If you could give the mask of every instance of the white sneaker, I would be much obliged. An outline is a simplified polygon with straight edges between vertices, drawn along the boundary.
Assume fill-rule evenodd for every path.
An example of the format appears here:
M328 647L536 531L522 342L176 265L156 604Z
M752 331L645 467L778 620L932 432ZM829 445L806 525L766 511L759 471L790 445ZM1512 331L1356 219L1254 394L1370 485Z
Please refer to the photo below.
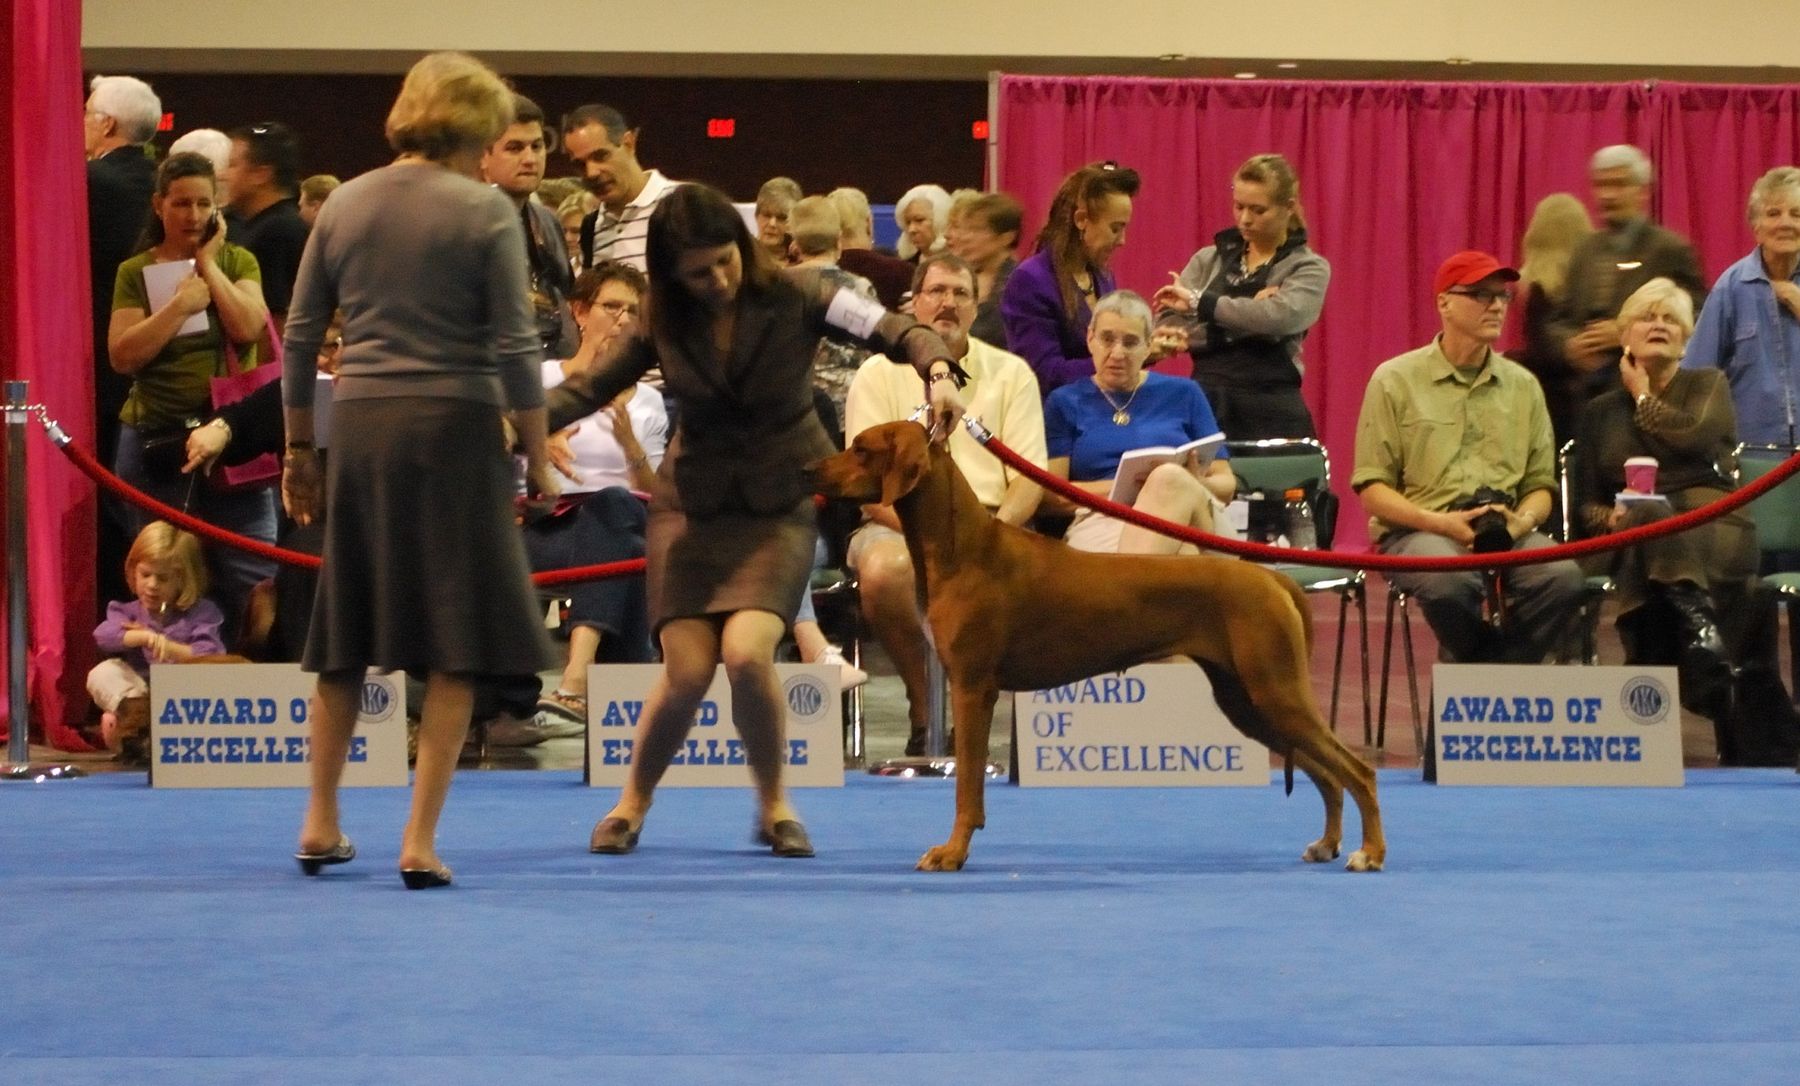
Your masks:
M826 650L813 662L818 664L837 665L840 670L840 681L841 689L846 691L867 683L869 676L867 672L847 662L840 647L834 644L828 644Z
M536 746L548 738L539 725L540 714L531 718L520 718L504 711L487 722L487 741L489 746L513 748Z

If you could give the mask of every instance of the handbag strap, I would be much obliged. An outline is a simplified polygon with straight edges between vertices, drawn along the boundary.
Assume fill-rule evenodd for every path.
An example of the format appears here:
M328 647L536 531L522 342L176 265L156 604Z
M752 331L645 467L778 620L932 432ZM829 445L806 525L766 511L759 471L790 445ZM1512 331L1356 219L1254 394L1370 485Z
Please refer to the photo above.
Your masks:
M280 366L283 360L283 345L271 314L265 307L265 325L270 346L270 364ZM237 377L240 372L240 359L234 342L224 329L222 320L220 321L221 333L224 344L224 357L227 376Z

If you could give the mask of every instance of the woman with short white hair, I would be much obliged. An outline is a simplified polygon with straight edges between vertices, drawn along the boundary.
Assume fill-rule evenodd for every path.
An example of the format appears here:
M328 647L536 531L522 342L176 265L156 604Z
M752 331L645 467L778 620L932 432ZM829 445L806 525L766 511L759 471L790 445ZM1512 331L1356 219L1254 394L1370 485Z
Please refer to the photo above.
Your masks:
M1618 367L1619 385L1589 401L1582 416L1573 471L1576 526L1583 535L1605 534L1659 521L1715 501L1734 489L1736 421L1725 381L1717 370L1683 370L1678 368L1693 325L1692 302L1686 291L1667 278L1656 278L1629 296L1617 317L1623 355ZM1620 612L1618 621L1629 664L1681 664L1683 702L1715 720L1728 701L1731 668L1717 620L1727 604L1742 601L1756 575L1758 554L1753 524L1741 509L1687 531L1618 549L1608 556ZM1655 458L1655 499L1628 491L1627 462L1638 457ZM1679 644L1663 645L1671 633L1679 633Z
M1686 368L1717 368L1725 373L1737 413L1740 436L1745 442L1793 447L1800 442L1800 169L1785 165L1769 171L1755 183L1749 198L1748 217L1757 247L1719 276L1705 305L1682 365Z
M1058 387L1044 404L1048 471L1099 497L1110 495L1124 455L1132 450L1160 446L1177 447L1220 431L1205 393L1194 381L1146 371L1154 330L1150 308L1142 297L1128 290L1116 290L1096 302L1087 335L1093 363L1092 378ZM1168 521L1212 531L1214 503L1230 502L1237 484L1223 448L1217 457L1203 467L1194 455L1153 468L1135 500L1133 508ZM1088 551L1132 553L1194 553L1194 546L1079 506L1065 537L1071 546Z
M908 190L895 205L895 220L901 231L896 251L902 259L913 261L942 247L951 203L950 194L940 186L933 184L920 184Z

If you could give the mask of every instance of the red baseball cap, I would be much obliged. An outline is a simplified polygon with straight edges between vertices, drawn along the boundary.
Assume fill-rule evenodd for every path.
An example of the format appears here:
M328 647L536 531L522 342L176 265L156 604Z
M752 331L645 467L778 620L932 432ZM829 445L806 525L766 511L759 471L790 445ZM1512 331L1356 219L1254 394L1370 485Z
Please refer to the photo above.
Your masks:
M1502 264L1493 256L1482 251L1466 250L1452 255L1437 270L1434 280L1434 294L1440 294L1454 286L1469 286L1491 277L1498 277L1508 282L1517 281L1520 277L1518 271Z

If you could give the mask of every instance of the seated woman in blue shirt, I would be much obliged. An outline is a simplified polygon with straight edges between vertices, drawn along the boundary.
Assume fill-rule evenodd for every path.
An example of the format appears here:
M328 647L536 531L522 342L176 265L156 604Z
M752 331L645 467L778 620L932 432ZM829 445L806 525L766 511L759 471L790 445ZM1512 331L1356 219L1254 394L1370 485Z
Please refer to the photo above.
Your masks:
M1135 292L1118 289L1096 302L1086 337L1095 370L1091 378L1058 387L1044 403L1049 470L1094 494L1108 496L1123 456L1132 450L1162 446L1177 447L1220 430L1204 392L1193 381L1145 371L1155 335L1180 337L1180 330L1155 330L1147 302ZM1184 461L1161 464L1149 474L1133 508L1169 521L1209 531L1213 530L1213 504L1231 501L1237 482L1223 451L1203 469L1191 453ZM1192 553L1196 549L1175 539L1084 509L1079 509L1065 537L1070 545L1084 550L1129 553ZM1155 344L1162 354L1182 344Z

